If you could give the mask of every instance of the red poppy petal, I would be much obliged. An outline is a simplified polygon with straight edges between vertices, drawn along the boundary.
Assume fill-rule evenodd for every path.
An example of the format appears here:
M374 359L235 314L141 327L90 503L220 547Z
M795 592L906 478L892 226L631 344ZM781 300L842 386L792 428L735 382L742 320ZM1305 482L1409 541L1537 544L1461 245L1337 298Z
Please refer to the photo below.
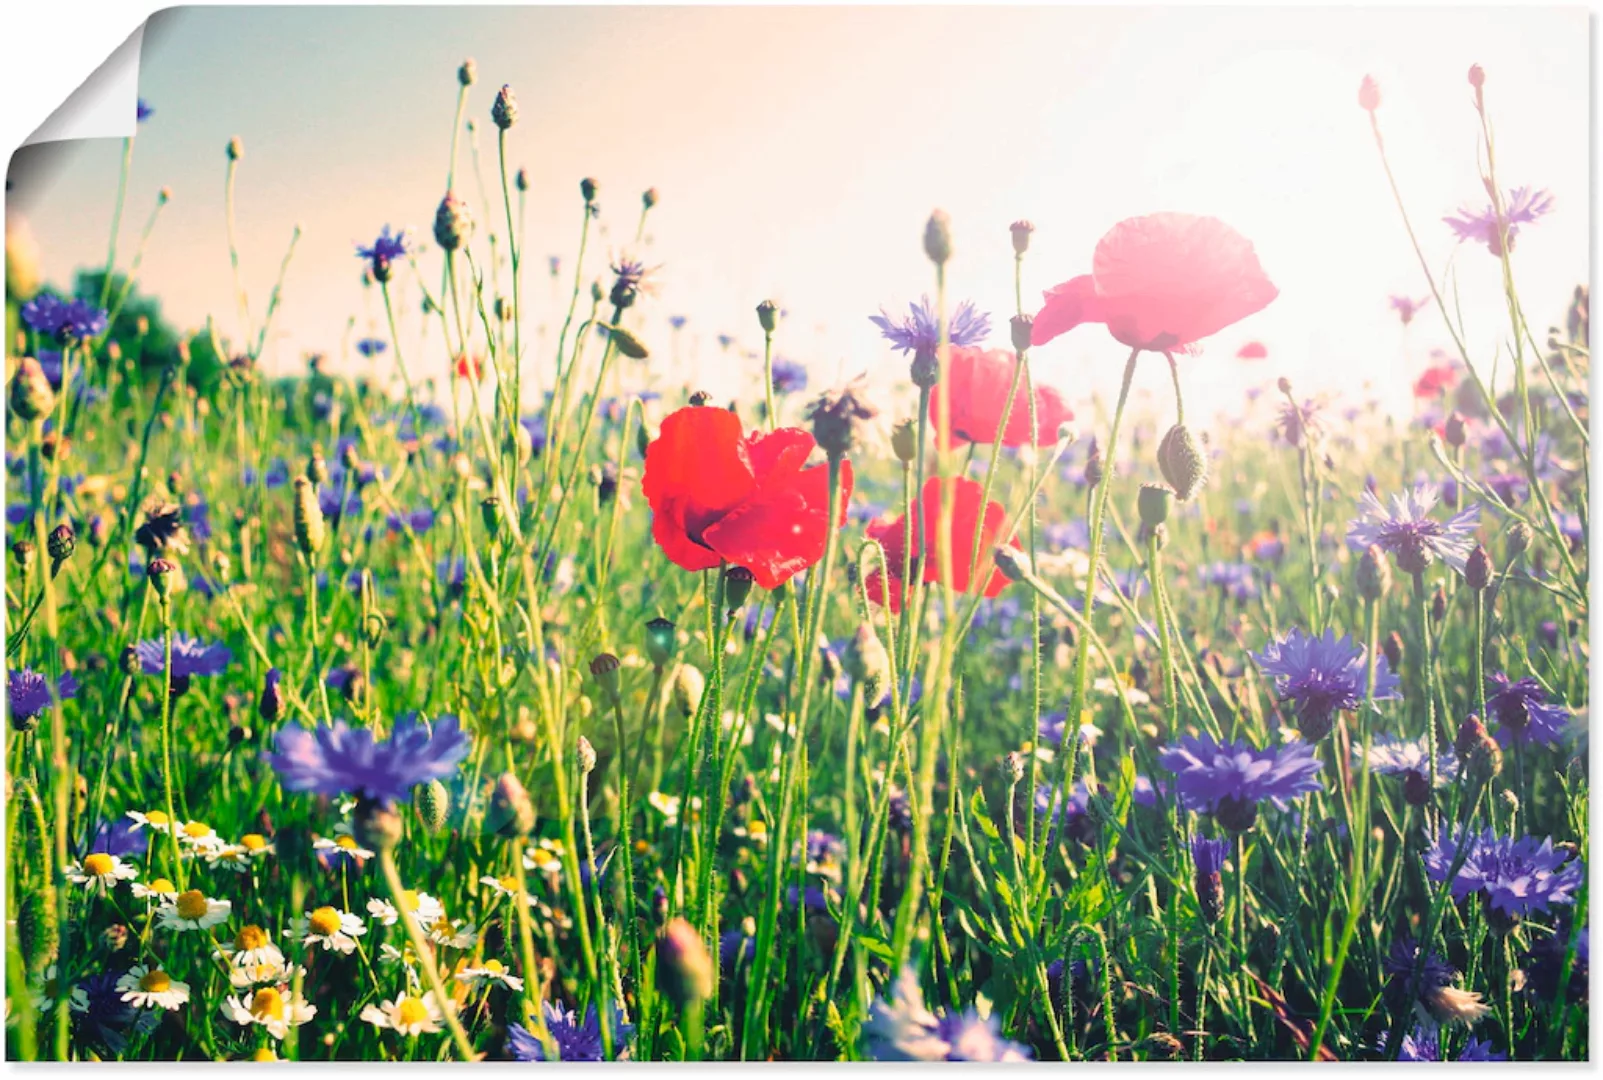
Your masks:
M754 497L733 510L705 531L704 540L726 559L751 571L758 585L770 590L822 559L829 529L828 465L818 465L801 471L789 485L774 485L763 488ZM842 469L842 512L849 501L852 479L849 462Z
M668 559L682 569L697 571L715 568L720 565L720 555L708 547L691 539L685 521L682 500L671 499L653 510L652 534Z
M1056 443L1060 426L1074 419L1074 414L1064 401L1058 390L1050 386L1037 385L1035 392L1037 426L1034 443L1039 447ZM1004 445L1010 447L1022 446L1029 442L1029 423L1028 406L1021 401L1016 401L1004 438ZM1024 396L1021 388L1020 399Z
M788 483L803 467L817 444L809 432L799 428L788 427L752 437L748 442L748 454L758 487L766 487L776 483Z
M899 614L902 608L904 588L901 580L893 575L887 592L885 581L879 571L875 570L865 580L865 591L870 601L889 608L892 614Z
M1083 323L1105 321L1100 309L1095 281L1091 275L1081 275L1044 292L1045 305L1034 317L1031 335L1031 345L1039 346Z
M677 410L664 419L659 437L647 446L642 492L656 513L665 500L676 498L687 500L682 512L693 528L747 499L754 488L753 468L739 418L725 409L692 406Z

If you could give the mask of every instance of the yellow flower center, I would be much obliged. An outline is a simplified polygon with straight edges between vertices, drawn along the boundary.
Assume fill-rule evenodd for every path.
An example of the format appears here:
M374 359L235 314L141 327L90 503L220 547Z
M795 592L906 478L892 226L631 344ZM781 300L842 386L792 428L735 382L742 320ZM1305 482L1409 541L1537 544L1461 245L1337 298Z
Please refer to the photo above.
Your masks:
M323 937L332 936L341 929L341 914L329 905L314 910L309 917L309 925L313 932Z
M503 974L506 970L503 964L497 959L492 958L484 962L483 969L486 971L496 975Z
M410 890L403 890L402 895L402 905L405 910L410 911L416 911L419 907L419 898L417 892Z
M356 850L358 846L354 838L349 835L341 835L336 838L335 843L337 847L348 851L352 851Z
M428 1019L428 1010L420 999L410 996L405 996L395 1006L395 1026L407 1026L424 1022Z
M283 1019L285 1011L285 1003L281 994L274 988L263 988L255 993L251 1003L250 1010L253 1016L262 1021Z
M173 894L177 892L176 888L172 882L165 878L158 878L149 883L148 887L153 892L164 894Z
M177 912L183 918L189 920L199 919L207 914L208 908L208 901L202 892L198 890L189 890L178 896L176 903Z
M236 948L240 951L253 951L261 948L269 942L263 929L255 925L247 925L240 930L236 936L234 943Z
M115 867L114 859L108 854L96 852L89 855L83 860L83 867L90 874L96 876L103 876L111 874Z
M275 1062L279 1060L274 1050L269 1047L263 1047L256 1050L252 1056L252 1061L257 1062Z
M442 915L435 923L432 929L436 933L448 936L452 934L454 929L448 918Z
M192 839L198 839L209 835L212 831L210 827L200 822L192 821L183 826L183 832Z
M256 852L263 850L268 845L266 840L261 834L246 834L241 839L241 844L247 851Z
M145 816L148 824L159 828L167 825L170 820L166 814L159 810L151 810Z
M142 991L153 993L161 993L169 990L171 983L170 977L164 972L157 969L149 972L140 979L139 986Z
M507 892L515 893L518 891L516 877L508 875L499 879L500 886Z

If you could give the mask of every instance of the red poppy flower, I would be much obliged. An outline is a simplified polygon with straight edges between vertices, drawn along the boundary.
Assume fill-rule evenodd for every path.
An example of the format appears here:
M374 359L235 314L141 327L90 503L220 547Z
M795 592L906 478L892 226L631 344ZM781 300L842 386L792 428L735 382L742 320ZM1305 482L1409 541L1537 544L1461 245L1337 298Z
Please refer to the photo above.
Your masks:
M476 356L470 357L464 354L457 357L455 367L456 377L465 379L471 377L476 381L483 381L483 357Z
M1433 399L1456 386L1459 378L1456 367L1450 363L1442 363L1427 368L1420 376L1414 385L1413 391L1415 398L1426 399Z
M982 524L980 509L983 487L969 478L957 477L946 481L955 490L950 535L955 541L951 555L953 590L965 594L970 586L969 569L976 530L981 530L979 573L988 575L983 595L993 599L1009 582L994 565L992 554L1005 518L1004 507L992 500L985 505ZM913 518L911 571L915 579L930 584L941 581L941 558L939 544L926 544L925 537L938 537L941 508L941 479L931 476L910 508ZM869 525L865 533L884 547L890 588L876 568L865 582L868 598L881 605L888 603L892 612L901 612L905 583L901 578L905 549L904 542L905 518L901 516Z
M1246 343L1238 350L1237 358L1243 360L1262 360L1268 357L1267 347L1260 341L1251 341Z
M951 348L947 376L932 391L929 408L930 422L939 425L940 396L948 385L952 388L951 425L957 440L984 445L993 443L1013 379L1014 357L1010 351L966 347ZM1056 389L1039 385L1035 389L1037 421L1034 445L1055 443L1059 426L1075 417ZM1002 445L1016 448L1031 442L1028 399L1022 381L1013 399Z
M816 444L811 434L797 428L782 428L767 434L745 434L737 415L719 408L688 406L665 418L659 437L648 445L642 488L653 512L652 533L669 560L691 571L717 568L723 560L750 570L759 586L771 590L822 558L828 533L828 466L804 467ZM850 462L842 466L841 525L853 486Z
M1096 245L1091 274L1077 277L1046 292L1046 303L1034 320L1031 343L1039 346L1083 323L1103 323L1117 340L1130 347L1154 351L1178 351L1266 307L1279 293L1262 270L1251 241L1214 217L1166 212L1126 220L1114 226Z

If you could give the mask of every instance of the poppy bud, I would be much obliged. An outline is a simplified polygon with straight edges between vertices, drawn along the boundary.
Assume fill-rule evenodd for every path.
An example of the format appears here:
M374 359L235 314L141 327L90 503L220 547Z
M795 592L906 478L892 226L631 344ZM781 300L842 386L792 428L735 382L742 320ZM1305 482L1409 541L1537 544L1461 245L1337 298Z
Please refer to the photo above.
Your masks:
M606 698L609 705L617 705L621 703L621 679L618 673L621 663L618 657L610 653L601 653L590 662L590 672Z
M464 60L457 72L459 84L465 88L475 84L477 71L474 59L470 57Z
M744 605L754 582L754 576L749 569L739 566L731 566L724 573L724 593L725 607L732 612Z
M149 563L147 569L147 576L159 599L166 601L172 592L173 574L177 567L173 562L164 558L155 558Z
M491 112L492 120L500 130L505 131L516 123L518 116L517 105L511 87L506 84L499 91L492 106Z
M297 477L294 482L294 530L297 544L303 555L311 560L320 550L325 540L325 522L320 503L311 483L304 477Z
M674 918L663 928L656 941L656 970L658 991L680 1008L693 1002L698 1003L710 997L714 990L712 961L705 944L690 923L682 918Z
M1533 537L1532 530L1528 524L1518 521L1510 525L1506 533L1506 557L1511 562L1529 550Z
M1021 219L1014 222L1010 227L1013 247L1017 255L1023 255L1028 249L1032 235L1035 229L1034 225L1028 220Z
M589 204L594 202L598 189L598 181L588 177L582 179L580 183L581 194L585 203Z
M1160 470L1180 501L1186 502L1206 484L1208 472L1208 459L1206 449L1186 424L1175 424L1167 433L1159 444L1157 458Z
M1432 596L1430 610L1431 620L1436 623L1440 623L1445 617L1447 604L1447 599L1445 589L1442 583L1438 582Z
M501 504L498 497L492 495L483 499L480 504L481 518L488 537L493 542L498 536L502 521Z
M1404 653L1404 646L1402 638L1398 632L1392 631L1383 642L1382 649L1390 667L1394 672L1400 667Z
M580 736L577 741L576 748L576 754L581 774L588 775L595 770L597 762L597 755L593 746L586 737Z
M391 850L404 836L404 824L391 803L377 801L361 796L354 810L352 822L354 835L360 843L377 851Z
M1490 584L1494 570L1489 554L1483 544L1478 544L1466 559L1464 575L1466 582L1471 588L1480 591L1485 590Z
M1138 494L1138 511L1141 522L1148 526L1156 526L1164 523L1167 519L1173 494L1168 487L1159 484L1143 483Z
M1466 438L1465 422L1461 414L1455 410L1447 419L1444 424L1444 440L1450 447L1459 448L1465 444Z
M72 556L76 547L76 536L72 526L68 523L62 523L52 530L47 541L47 552L53 563L53 571L59 569L60 565Z
M425 830L430 834L438 834L444 827L448 818L451 802L449 791L439 779L432 779L418 786L415 792L415 803L419 818Z
M1033 570L1028 553L1008 545L999 545L993 551L993 560L997 568L1007 580L1014 583L1025 580L1032 575Z
M609 334L609 339L616 347L619 353L631 359L640 360L648 358L649 352L646 346L630 331L620 326L605 326Z
M466 202L456 197L452 191L448 191L438 207L434 224L435 239L444 251L453 252L465 244L473 229L474 223Z
M1358 96L1358 100L1361 108L1372 114L1378 109L1381 100L1378 85L1371 75L1365 75L1361 83Z
M938 209L933 211L927 222L924 237L924 249L930 260L938 265L944 265L952 257L952 243L950 218L946 211Z
M761 327L765 334L771 334L775 332L777 324L778 308L774 301L765 299L756 307L756 313Z
M36 359L32 357L23 357L13 377L10 390L10 405L12 413L24 421L34 421L49 414L55 403L55 395L47 377Z
M890 657L871 624L861 623L846 647L843 656L843 666L848 675L864 688L864 701L871 706L879 704L888 689L891 676Z
M226 156L230 162L236 162L243 158L243 147L242 140L237 136L230 139L226 147Z
M896 422L891 431L891 444L895 457L904 464L910 464L915 460L917 447L917 430L914 421L907 418Z
M1015 351L1021 353L1030 349L1033 329L1033 317L1026 314L1020 314L1013 317L1010 321L1011 342Z
M486 820L486 826L497 835L507 839L515 839L526 836L533 830L535 823L535 811L527 791L514 774L507 772L499 776L492 794Z
M662 668L671 660L677 649L677 639L675 623L665 618L657 617L646 622L646 648L648 656L656 667Z
M699 709L705 687L705 677L699 669L690 664L681 663L675 672L671 689L671 695L674 706L680 714L686 718L693 716Z
M1390 565L1383 550L1375 545L1370 545L1360 557L1356 571L1357 586L1360 596L1366 600L1374 602L1383 598L1389 590L1392 581Z

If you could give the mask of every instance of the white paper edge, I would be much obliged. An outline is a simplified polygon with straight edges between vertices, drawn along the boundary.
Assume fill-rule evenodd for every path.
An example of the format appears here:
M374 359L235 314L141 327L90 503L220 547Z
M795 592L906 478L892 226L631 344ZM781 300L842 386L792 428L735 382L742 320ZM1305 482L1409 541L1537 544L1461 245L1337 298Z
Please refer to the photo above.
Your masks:
M55 141L128 137L135 129L141 49L146 24L141 23L123 44L116 49L21 145L26 146Z

